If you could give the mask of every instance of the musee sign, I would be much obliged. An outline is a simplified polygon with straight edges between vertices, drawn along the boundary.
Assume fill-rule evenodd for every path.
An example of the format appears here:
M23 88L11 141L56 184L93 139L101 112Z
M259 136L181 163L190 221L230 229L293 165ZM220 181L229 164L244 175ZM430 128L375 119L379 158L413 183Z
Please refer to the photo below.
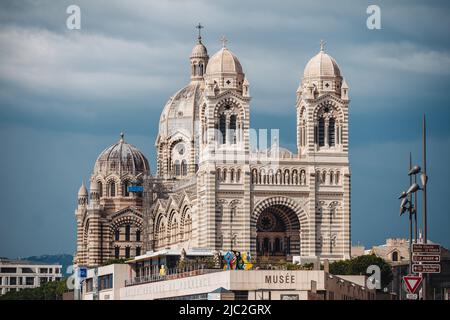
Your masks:
M287 273L288 274L282 275L265 275L265 283L268 284L283 284L283 283L287 284L291 284L296 283L296 280L295 275Z

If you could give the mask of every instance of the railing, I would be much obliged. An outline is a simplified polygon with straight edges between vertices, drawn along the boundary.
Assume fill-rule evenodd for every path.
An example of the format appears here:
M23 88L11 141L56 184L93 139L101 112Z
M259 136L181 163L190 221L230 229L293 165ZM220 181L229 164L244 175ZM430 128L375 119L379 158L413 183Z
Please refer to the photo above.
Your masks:
M158 273L154 273L147 276L137 277L130 280L125 280L125 286L131 286L155 282L164 281L183 278L206 274L223 271L222 269L208 269L201 266L195 267L189 267L181 269L176 268L170 269L166 269L165 274Z

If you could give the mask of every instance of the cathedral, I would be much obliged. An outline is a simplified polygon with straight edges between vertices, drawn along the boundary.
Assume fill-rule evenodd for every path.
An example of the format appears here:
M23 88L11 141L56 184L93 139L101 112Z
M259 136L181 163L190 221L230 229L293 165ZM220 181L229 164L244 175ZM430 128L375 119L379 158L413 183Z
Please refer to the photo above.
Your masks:
M113 258L132 258L151 251L200 249L218 252L236 251L249 252L254 261L292 261L296 257L317 257L321 259L338 260L350 258L351 237L350 202L350 173L348 155L348 88L337 62L326 52L322 41L319 51L306 65L296 93L297 150L291 151L280 146L277 139L272 139L267 148L256 148L250 125L250 83L238 58L228 47L225 38L220 50L210 57L199 32L198 39L190 55L190 82L169 98L161 113L156 141L157 168L152 174L146 157L121 134L118 141L103 151L97 158L89 183L89 190L83 183L78 192L78 205L75 212L77 224L77 249L75 264L95 267ZM293 61L293 70L299 61Z

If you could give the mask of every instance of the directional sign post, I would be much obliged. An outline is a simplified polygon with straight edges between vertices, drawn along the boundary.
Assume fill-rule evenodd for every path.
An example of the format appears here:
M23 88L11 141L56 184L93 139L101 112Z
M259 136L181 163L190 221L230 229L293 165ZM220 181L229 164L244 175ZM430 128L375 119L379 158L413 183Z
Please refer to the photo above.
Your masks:
M421 276L417 276L407 275L409 276L404 276L403 279L410 294L414 294L417 289L420 285L423 279Z
M440 264L413 264L412 272L415 273L439 273L441 272L441 268Z
M440 254L440 245L434 244L423 244L413 243L413 253L421 253L436 254Z
M439 263L440 261L440 255L424 255L414 254L413 257L413 262L417 262L434 263Z

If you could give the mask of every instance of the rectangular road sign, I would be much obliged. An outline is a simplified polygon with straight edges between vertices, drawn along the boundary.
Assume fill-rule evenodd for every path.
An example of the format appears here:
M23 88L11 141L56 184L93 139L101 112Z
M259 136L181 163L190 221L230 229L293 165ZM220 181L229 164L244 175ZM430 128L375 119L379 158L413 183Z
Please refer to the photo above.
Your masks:
M441 268L440 264L413 264L412 269L413 272L416 273L439 273L441 272Z
M440 245L434 244L418 244L414 243L413 246L413 253L427 253L440 254Z
M440 261L440 255L426 255L414 254L412 258L413 262L418 262L435 263L439 263Z
M412 300L416 300L418 299L418 295L417 294L413 294L409 293L407 294L406 295L407 299Z

